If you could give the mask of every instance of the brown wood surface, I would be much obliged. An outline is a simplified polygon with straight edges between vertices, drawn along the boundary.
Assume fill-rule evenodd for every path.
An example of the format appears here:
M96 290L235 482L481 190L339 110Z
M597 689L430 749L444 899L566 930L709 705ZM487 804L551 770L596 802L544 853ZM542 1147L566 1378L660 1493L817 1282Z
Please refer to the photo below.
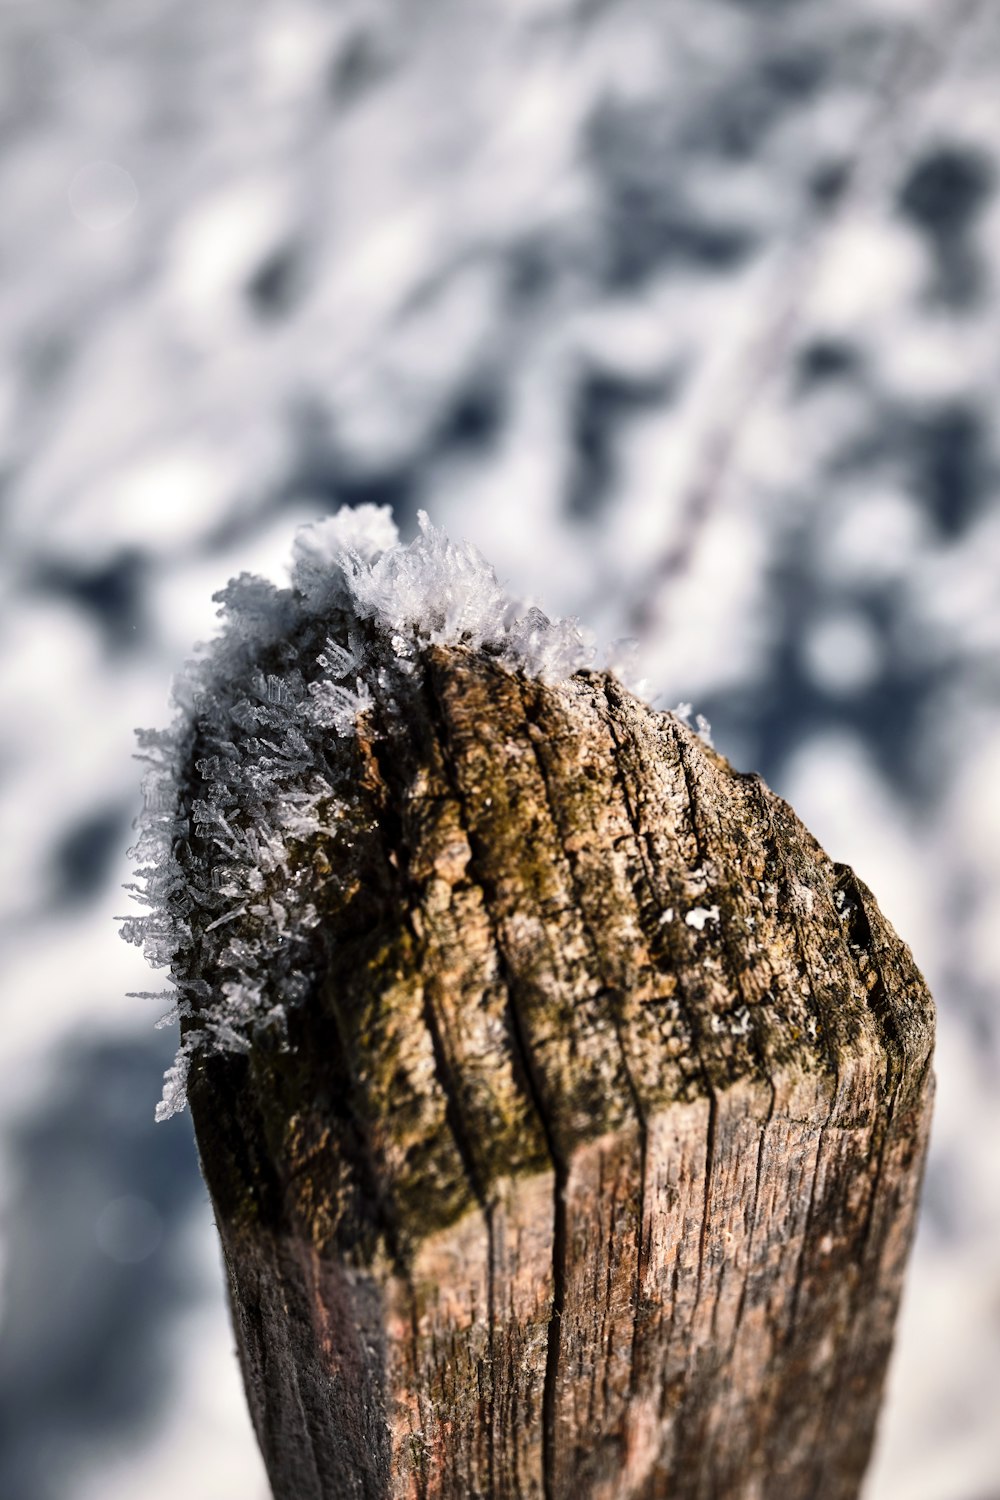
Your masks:
M852 871L831 862L786 805L755 776L740 775L673 716L648 710L607 675L586 673L549 687L458 647L430 649L401 716L378 706L360 725L351 801L338 836L307 852L324 878L313 996L289 1016L289 1046L196 1061L189 1086L197 1136L226 1258L238 1346L255 1426L277 1500L426 1500L524 1496L547 1500L846 1500L856 1494L869 1455L917 1197L931 1102L932 1003L908 953Z

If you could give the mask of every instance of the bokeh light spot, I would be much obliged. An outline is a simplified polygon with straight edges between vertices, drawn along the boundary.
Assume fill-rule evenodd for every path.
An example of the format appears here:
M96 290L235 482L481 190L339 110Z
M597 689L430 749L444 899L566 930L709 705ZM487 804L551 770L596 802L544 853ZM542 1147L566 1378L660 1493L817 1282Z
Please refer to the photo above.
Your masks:
M136 185L130 174L116 163L98 160L85 164L74 175L68 190L70 208L77 220L91 230L105 231L115 228L126 220L137 206L139 197Z
M95 1234L100 1249L111 1259L123 1265L139 1263L149 1258L158 1248L162 1237L162 1220L156 1208L146 1199L138 1196L127 1195L109 1201L98 1216L95 1226Z

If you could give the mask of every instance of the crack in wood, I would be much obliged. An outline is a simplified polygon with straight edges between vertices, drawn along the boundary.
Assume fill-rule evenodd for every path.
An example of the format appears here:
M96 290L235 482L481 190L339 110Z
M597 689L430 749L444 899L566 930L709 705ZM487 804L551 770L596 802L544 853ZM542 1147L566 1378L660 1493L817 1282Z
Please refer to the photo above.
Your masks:
M241 1361L276 1500L760 1500L855 1500L871 1442L926 1141L933 1025L929 999L908 955L859 881L829 860L760 778L740 776L672 716L652 713L605 675L584 672L559 689L523 681L499 663L461 648L432 648L418 665L401 715L378 702L358 733L358 770L337 879L322 888L315 995L289 1018L290 1050L208 1060L192 1073L192 1109L225 1250Z

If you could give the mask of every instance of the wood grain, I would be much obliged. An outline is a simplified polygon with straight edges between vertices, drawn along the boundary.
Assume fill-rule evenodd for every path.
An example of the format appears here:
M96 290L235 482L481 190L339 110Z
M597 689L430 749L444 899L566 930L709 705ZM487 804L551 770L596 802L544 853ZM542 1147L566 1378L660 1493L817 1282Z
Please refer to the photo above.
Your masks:
M909 954L851 871L830 861L787 806L756 777L738 774L673 716L650 711L608 675L583 673L559 687L526 680L480 654L444 647L429 649L401 714L379 704L359 727L352 801L341 835L310 855L339 876L325 885L312 996L289 1017L290 1048L199 1060L189 1084L197 1137L226 1257L236 1335L253 1418L277 1500L470 1500L470 1496L594 1500L846 1500L857 1495L871 1445L914 1215L930 1112L933 1009Z

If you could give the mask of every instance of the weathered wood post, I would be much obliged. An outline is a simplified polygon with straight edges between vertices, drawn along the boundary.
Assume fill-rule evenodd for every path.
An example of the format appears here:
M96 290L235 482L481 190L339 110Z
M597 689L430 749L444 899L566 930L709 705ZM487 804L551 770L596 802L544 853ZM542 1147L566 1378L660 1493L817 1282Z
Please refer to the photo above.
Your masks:
M225 833L199 799L219 772L220 714L194 711L178 799L196 820L172 856L197 894L175 970L190 987L181 1028L194 1039L188 1093L227 1266L237 1342L253 1419L277 1500L532 1498L543 1500L846 1500L857 1495L871 1445L917 1196L931 1103L932 1003L910 956L852 871L829 860L787 806L756 777L738 774L673 715L653 712L602 672L543 682L491 647L422 640L406 657L405 682L378 677L337 750L336 817L286 843L284 866L259 860L258 905L209 922L211 847L236 834L232 798ZM245 732L260 739L263 708L284 711L268 666L308 657L305 635L344 629L327 602L289 644L274 631L243 665L264 683ZM238 1051L207 1045L205 1024L238 959L257 982L258 1020ZM302 982L277 1027L260 1022L260 1003L292 969ZM269 954L252 935L277 900L283 913ZM293 904L310 912L298 933L287 914ZM280 931L301 949L292 967Z

